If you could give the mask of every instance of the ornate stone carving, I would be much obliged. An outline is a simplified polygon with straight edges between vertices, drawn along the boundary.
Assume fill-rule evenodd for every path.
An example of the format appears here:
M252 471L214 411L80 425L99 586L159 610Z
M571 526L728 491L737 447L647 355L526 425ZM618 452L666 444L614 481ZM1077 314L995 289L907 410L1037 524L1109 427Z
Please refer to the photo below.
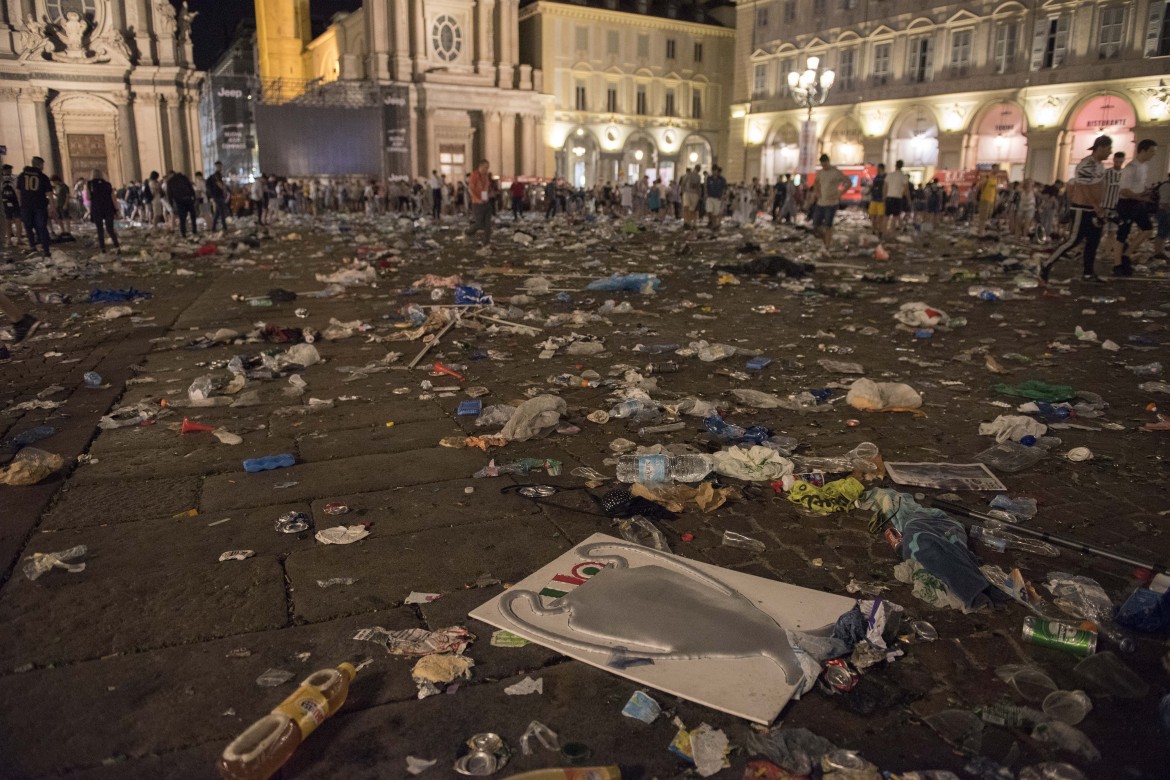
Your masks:
M69 10L55 20L43 17L39 20L30 15L26 20L21 33L21 60L47 60L69 63L102 63L131 64L133 54L122 32L109 27L105 15L108 3L97 3L93 17L80 14L74 10Z

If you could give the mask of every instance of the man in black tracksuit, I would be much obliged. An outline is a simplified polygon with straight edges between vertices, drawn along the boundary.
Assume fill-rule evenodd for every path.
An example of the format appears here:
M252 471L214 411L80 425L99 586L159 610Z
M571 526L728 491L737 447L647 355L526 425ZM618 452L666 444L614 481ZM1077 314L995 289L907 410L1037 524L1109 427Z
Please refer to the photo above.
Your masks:
M31 249L35 251L39 242L43 250L43 255L47 258L51 256L48 223L48 198L53 189L50 180L43 172L44 160L40 157L33 157L30 165L24 168L17 181L17 188L20 200L21 217L29 240Z

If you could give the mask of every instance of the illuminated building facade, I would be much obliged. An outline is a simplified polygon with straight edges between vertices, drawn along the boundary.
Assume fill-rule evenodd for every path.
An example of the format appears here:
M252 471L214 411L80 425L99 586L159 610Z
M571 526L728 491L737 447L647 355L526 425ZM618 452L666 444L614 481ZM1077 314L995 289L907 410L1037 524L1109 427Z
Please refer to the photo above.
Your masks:
M164 173L171 169L193 172L202 166L198 113L201 74L194 69L190 35L191 13L184 2L178 10L167 0L8 0L0 3L0 144L8 148L4 160L19 169L34 156L44 157L48 174L59 173L68 181L90 177L93 168L101 169L114 184L143 179L152 169Z
M1042 182L1065 179L1099 133L1111 135L1116 149L1133 156L1137 139L1152 138L1160 145L1155 167L1165 172L1170 139L1170 90L1164 84L1170 71L1170 2L1163 0L1099 0L1092 2L1046 0L921 3L910 0L738 0L736 6L736 63L730 125L729 179L760 175L769 179L797 170L804 112L789 95L788 72L804 69L811 55L837 76L826 104L812 111L814 154L828 153L839 165L903 161L914 179L999 165L1015 180L1028 176Z
M624 5L629 11L618 11L616 1L600 7L578 3L556 3L540 0L520 9L521 49L526 59L544 73L544 91L554 99L545 137L546 170L555 171L577 186L661 177L665 182L679 177L681 169L699 164L706 170L726 154L728 99L730 95L735 31L716 22L701 5L670 2L654 6L645 1Z

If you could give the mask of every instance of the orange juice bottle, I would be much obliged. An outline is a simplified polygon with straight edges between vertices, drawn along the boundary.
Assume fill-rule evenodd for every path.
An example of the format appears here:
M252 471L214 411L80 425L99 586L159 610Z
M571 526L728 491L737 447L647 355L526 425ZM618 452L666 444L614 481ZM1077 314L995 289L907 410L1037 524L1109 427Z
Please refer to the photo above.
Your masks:
M226 780L267 780L292 756L299 744L330 716L339 710L346 698L350 683L356 674L356 668L348 663L341 663L337 669L324 669L313 673L302 682L299 688L268 715L257 721L226 747L217 766L220 776Z

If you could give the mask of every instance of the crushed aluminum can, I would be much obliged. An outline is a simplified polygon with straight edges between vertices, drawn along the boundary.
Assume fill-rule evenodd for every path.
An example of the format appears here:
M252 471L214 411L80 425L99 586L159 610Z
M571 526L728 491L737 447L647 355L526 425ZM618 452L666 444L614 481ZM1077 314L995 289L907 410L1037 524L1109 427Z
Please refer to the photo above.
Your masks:
M892 549L896 551L902 542L902 534L892 527L886 529L883 534L886 541Z
M289 534L298 533L308 530L312 525L311 519L307 514L302 512L290 511L279 516L274 523L275 530L282 533Z
M843 693L853 690L859 682L859 675L848 667L846 662L839 659L834 659L826 662L822 678L825 684L832 692Z
M349 507L343 502L328 502L322 507L325 514L333 516L345 514L349 511Z
M546 497L553 495L557 492L557 488L550 485L530 485L520 488L518 492L522 495L529 498Z
M469 752L455 761L453 768L457 773L468 776L489 776L503 768L508 762L509 752L505 743L499 735L492 733L481 733L472 736L466 743L469 748Z

